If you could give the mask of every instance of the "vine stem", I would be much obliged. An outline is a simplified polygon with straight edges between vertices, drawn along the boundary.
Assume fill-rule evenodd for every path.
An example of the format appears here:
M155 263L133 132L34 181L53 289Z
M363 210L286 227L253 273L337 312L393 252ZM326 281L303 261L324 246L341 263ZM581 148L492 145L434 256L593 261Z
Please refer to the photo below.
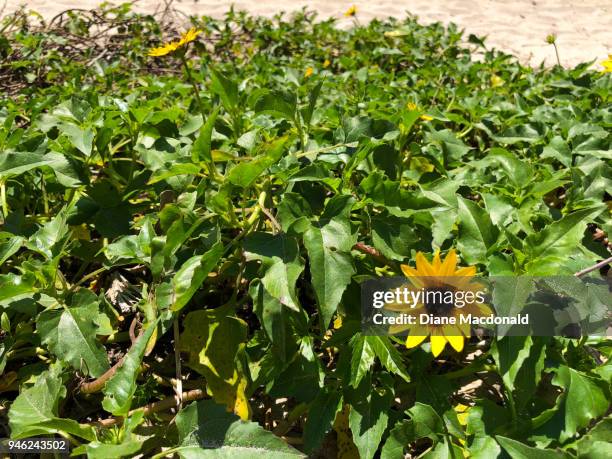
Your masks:
M6 186L5 181L0 181L0 205L1 205L4 216L5 221L8 215L8 206L6 196Z
M115 375L116 371L124 364L125 359L129 352L129 349L123 358L120 359L117 363L98 378L92 381L85 383L81 384L80 389L81 392L87 394L98 392L103 389L106 383L111 377ZM144 329L141 329L138 338L144 333ZM130 330L137 319L135 317L130 328ZM132 346L136 345L132 342Z
M580 277L591 272L599 269L611 263L612 263L612 257L610 257L590 267L584 269L575 273L574 276L576 277Z
M174 342L175 362L176 374L176 378L175 389L176 395L177 411L182 408L182 375L180 355L180 347L179 338L180 336L178 320L178 315L173 322Z
M159 401L151 403L139 408L128 411L128 417L139 410L143 410L144 415L147 416L151 414L170 409L176 406L177 402L177 396L175 395ZM206 394L203 389L194 389L181 394L181 400L184 402L197 400L205 398ZM90 425L94 425L102 427L110 427L120 423L123 421L123 417L112 417L90 423Z

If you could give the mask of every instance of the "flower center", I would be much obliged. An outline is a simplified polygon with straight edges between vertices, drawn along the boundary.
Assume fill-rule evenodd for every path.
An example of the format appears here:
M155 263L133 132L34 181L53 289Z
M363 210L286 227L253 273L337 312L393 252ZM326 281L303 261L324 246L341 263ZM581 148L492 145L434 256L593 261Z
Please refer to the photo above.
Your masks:
M455 289L449 286L444 286L438 287L427 288L425 292L425 300L424 305L427 313L438 317L445 316L449 316L454 306L454 293Z

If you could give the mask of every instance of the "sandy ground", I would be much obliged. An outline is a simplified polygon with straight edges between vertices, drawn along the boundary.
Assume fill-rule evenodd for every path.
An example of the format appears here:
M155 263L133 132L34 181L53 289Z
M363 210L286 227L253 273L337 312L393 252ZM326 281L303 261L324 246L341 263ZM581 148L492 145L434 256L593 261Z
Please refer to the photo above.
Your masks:
M281 11L295 11L305 6L318 12L321 17L338 17L340 26L349 26L352 20L343 17L343 13L353 4L357 6L357 17L360 22L391 16L402 18L408 12L418 16L422 23L440 21L444 23L455 22L468 33L487 37L486 44L516 55L524 64L537 65L543 61L549 66L556 62L554 48L545 41L547 34L556 33L561 63L565 66L573 66L581 62L596 60L595 68L600 67L597 63L612 53L612 0L517 0L513 1L493 0L393 0L350 1L340 0L239 0L235 1L215 0L174 0L174 6L185 13L221 17L233 3L236 9L244 9L254 14L271 16ZM0 10L6 1L3 14L9 13L23 5L49 18L61 11L70 8L94 8L100 0L57 0L0 0ZM162 1L138 0L133 2L135 11L152 12L164 5ZM109 3L121 3L116 0Z

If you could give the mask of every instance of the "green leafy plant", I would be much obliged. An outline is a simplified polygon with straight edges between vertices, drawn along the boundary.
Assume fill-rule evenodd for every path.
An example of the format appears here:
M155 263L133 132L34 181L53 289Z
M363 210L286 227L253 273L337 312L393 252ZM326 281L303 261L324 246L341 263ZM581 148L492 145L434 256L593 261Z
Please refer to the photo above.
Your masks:
M344 30L308 11L266 19L231 10L221 22L205 17L189 18L194 31L178 52L146 54L182 33L164 16L141 16L121 7L62 14L56 22L38 26L22 12L4 19L0 32L0 100L0 436L19 438L54 435L69 439L74 453L95 457L364 457L599 457L610 455L611 345L606 338L516 337L469 339L460 353L448 347L435 359L428 342L410 349L396 337L368 336L360 329L360 283L371 278L396 275L420 253L456 250L462 264L474 265L481 275L572 275L609 257L612 201L610 74L591 71L587 63L573 68L529 68L471 36L466 44L456 26L421 25L412 18L376 21ZM522 309L526 298L503 290L509 308Z

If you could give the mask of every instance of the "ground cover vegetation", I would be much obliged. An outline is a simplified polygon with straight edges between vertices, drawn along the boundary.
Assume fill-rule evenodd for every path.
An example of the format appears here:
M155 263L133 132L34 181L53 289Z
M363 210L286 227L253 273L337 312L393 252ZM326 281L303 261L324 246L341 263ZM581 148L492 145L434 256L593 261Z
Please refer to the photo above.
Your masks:
M0 409L0 437L60 436L69 439L73 452L91 457L279 458L302 457L380 458L423 457L543 458L610 457L611 344L605 337L473 337L463 344L419 340L407 348L404 338L362 335L360 324L360 282L378 276L402 275L401 265L414 266L418 259L437 265L436 250L461 266L474 266L479 275L573 274L610 256L607 237L612 231L610 192L612 188L610 74L581 66L531 69L451 25L421 25L412 17L360 23L358 10L347 12L355 24L345 31L309 12L267 20L232 11L222 20L184 18L168 9L155 16L135 15L126 7L64 13L49 21L21 12L4 19L0 29ZM520 311L527 298L507 291L509 302Z

